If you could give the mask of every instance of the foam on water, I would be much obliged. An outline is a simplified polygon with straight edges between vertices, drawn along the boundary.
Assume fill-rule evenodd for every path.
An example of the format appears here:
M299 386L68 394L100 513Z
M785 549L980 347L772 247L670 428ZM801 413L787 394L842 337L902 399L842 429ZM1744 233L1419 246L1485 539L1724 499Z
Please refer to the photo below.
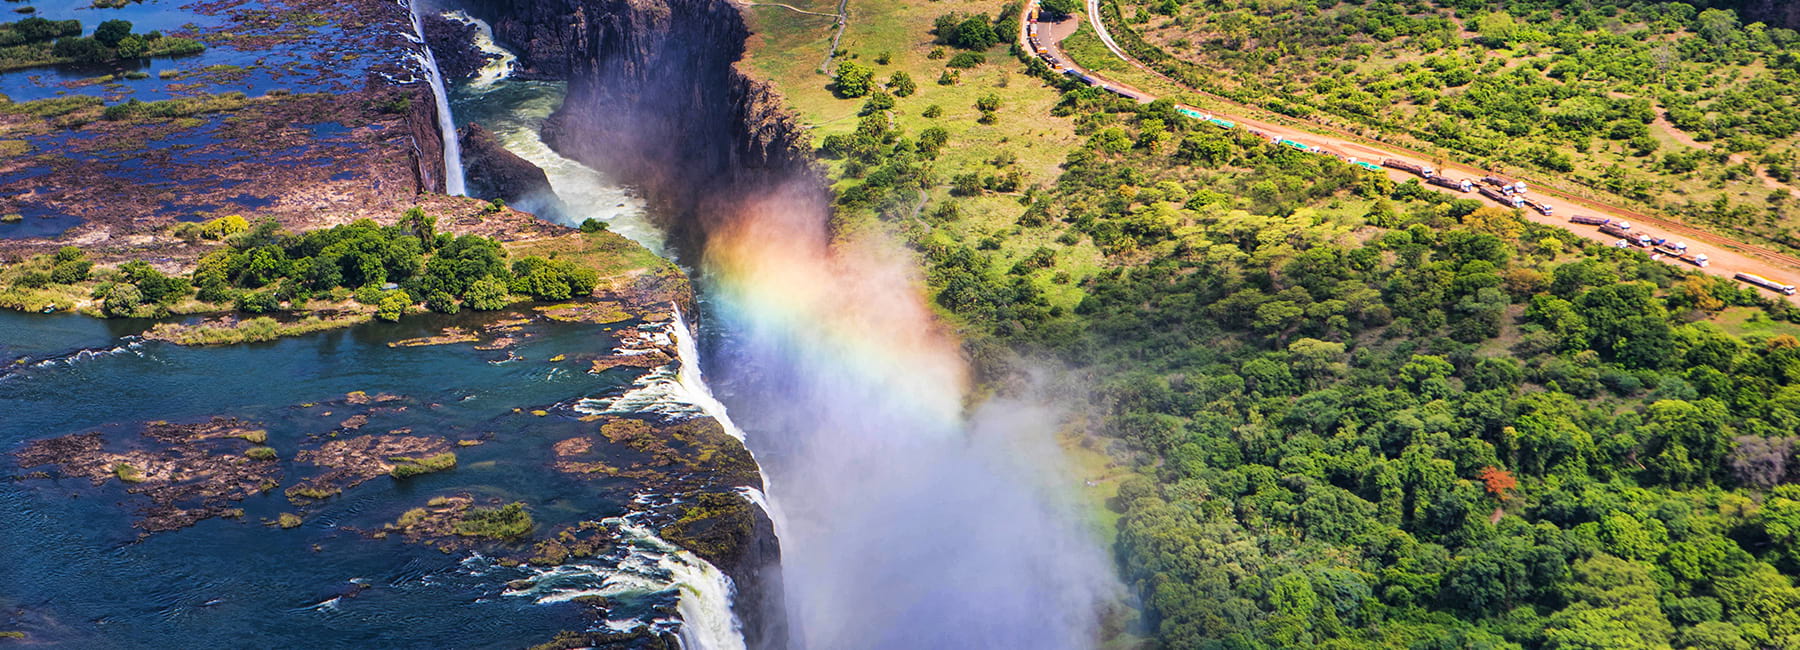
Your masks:
M592 596L614 599L648 598L673 590L681 620L658 619L646 625L658 631L675 631L685 648L696 650L740 650L744 648L740 623L730 608L734 587L730 579L710 563L656 536L649 528L619 516L602 520L621 542L615 550L592 561L541 568L520 568L530 575L505 592L506 596L531 598L538 604L555 604ZM631 617L605 620L600 626L617 633L646 626L645 622ZM477 554L464 563L474 571L489 572L492 565Z
M469 82L469 88L480 90L492 89L497 83L510 77L516 68L518 57L509 50L498 45L494 38L492 28L488 23L461 10L454 10L442 13L446 19L476 27L477 32L474 38L474 45L481 52L488 55L489 61Z

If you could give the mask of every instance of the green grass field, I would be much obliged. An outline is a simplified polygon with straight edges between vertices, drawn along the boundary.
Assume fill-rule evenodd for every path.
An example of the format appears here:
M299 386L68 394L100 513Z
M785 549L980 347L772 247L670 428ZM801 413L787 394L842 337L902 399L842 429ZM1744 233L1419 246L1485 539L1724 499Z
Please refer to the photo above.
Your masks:
M917 93L897 99L893 122L910 135L934 126L946 129L951 137L934 166L934 173L944 180L966 172L994 173L994 159L1011 156L1026 176L1025 187L1051 186L1061 172L1059 166L1084 139L1074 134L1073 120L1049 115L1060 96L1054 88L1027 74L1004 42L986 52L987 64L960 71L956 84L937 83L955 49L937 45L929 31L936 17L950 12L998 14L1006 3L995 0L973 0L914 3L850 0L848 24L841 43L842 58L872 67L878 82L886 82L896 71L905 71L917 82ZM853 132L864 99L838 99L826 88L832 78L819 70L834 32L834 19L764 5L748 10L753 35L744 67L752 74L775 83L801 121L814 131L815 144L827 135ZM936 235L968 242L999 234L1007 266L1056 237L1055 229L1024 230L1015 224L1025 209L1018 194L990 194L974 197L951 197L947 184L931 189L924 212L945 201L956 201L964 217L927 234L916 222L910 233L914 238ZM1070 308L1082 298L1077 283L1057 284L1048 281L1056 272L1067 272L1077 280L1098 270L1102 256L1090 243L1063 248L1055 267L1038 272L1039 282L1054 304ZM976 100L992 92L1003 99L995 124L979 124ZM807 0L790 4L805 10L832 13L837 5L827 0ZM927 118L921 114L933 104L941 108L941 117ZM930 53L941 46L947 56L933 60ZM835 173L842 167L827 159ZM886 53L888 64L876 62Z

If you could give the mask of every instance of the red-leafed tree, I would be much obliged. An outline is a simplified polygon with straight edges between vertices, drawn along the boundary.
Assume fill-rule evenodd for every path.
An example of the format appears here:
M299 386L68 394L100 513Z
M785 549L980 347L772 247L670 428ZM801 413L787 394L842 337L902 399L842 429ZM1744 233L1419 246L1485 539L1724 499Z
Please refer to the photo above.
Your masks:
M1508 499L1510 491L1517 487L1517 479L1509 471L1491 466L1483 469L1478 473L1478 478L1485 483L1487 491L1502 500Z

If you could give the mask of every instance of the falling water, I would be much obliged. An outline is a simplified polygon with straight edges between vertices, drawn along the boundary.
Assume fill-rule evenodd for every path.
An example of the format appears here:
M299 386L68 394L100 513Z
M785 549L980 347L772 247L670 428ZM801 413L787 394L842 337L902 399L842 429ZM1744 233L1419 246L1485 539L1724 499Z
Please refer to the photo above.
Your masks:
M415 56L431 86L436 104L437 119L443 143L443 163L445 178L445 193L451 195L467 195L461 160L461 152L449 100L449 95L439 67L425 36L421 14L417 5L409 3L409 10L421 53Z
M588 596L611 598L639 596L674 589L679 593L676 608L681 621L660 620L655 629L675 631L686 650L744 650L740 621L732 611L733 584L729 578L707 561L658 537L651 529L622 517L604 519L601 523L613 529L621 542L616 551L596 562L577 562L546 568L522 568L530 574L505 593L509 596L534 598L540 604L565 602ZM627 631L643 625L638 619L607 620L605 626L616 631Z

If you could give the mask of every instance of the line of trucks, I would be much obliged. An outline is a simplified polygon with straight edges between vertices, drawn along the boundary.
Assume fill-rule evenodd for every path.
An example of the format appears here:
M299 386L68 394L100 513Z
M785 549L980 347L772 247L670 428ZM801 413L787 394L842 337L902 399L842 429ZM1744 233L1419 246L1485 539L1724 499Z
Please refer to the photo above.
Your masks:
M1464 193L1475 191L1487 198L1508 207L1533 209L1546 216L1553 215L1554 209L1550 204L1527 195L1528 187L1525 182L1494 175L1484 176L1478 181L1467 179L1455 179L1439 174L1433 167L1395 159L1385 159L1380 166L1405 171L1419 176L1429 184ZM1646 250L1652 259L1669 259L1704 268L1711 263L1705 253L1689 253L1688 244L1633 231L1630 222L1595 216L1574 215L1568 220L1572 223L1597 226L1601 233L1618 238L1613 245L1620 248L1638 247ZM1789 296L1796 295L1796 286L1783 284L1755 274L1737 272L1733 279ZM1372 165L1361 164L1365 169L1380 170Z
M1331 156L1368 171L1379 172L1386 168L1398 169L1419 176L1428 184L1463 193L1475 192L1504 206L1519 209L1530 208L1546 216L1553 215L1554 207L1541 199L1529 196L1527 182L1495 175L1485 176L1478 180L1449 178L1440 174L1431 166L1390 158L1376 164L1250 129L1252 135L1305 152ZM1595 216L1574 215L1569 218L1570 223L1597 226L1601 233L1620 238L1613 245L1619 248L1645 248L1652 259L1669 259L1704 268L1711 263L1705 253L1690 254L1687 244L1632 231L1630 222ZM1087 85L1134 100L1139 98L1123 89L1104 82L1064 63L1038 42L1038 9L1033 2L1027 22L1027 38L1038 57L1060 73ZM1782 284L1755 274L1735 273L1736 280L1789 296L1796 295L1796 286ZM1175 109L1186 117L1227 129L1238 128L1235 122L1185 107Z
M1069 77L1085 85L1118 95L1125 98L1135 100L1139 99L1136 95L1122 88L1104 82L1077 69L1071 65L1066 64L1038 42L1038 26L1039 10L1034 3L1029 12L1026 23L1026 34L1027 40L1037 57L1059 73Z

